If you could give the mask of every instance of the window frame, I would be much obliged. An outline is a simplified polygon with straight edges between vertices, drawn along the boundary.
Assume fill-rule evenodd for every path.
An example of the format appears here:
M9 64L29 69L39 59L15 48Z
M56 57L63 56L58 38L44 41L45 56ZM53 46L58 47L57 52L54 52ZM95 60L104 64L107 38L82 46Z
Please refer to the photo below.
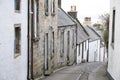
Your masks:
M49 36L48 32L45 32L44 35L44 55L45 59L44 57L45 61L45 65L44 63L45 69L46 70L50 69L49 68L48 61L49 63Z
M79 57L80 55L80 51L81 47L79 43Z
M34 31L33 35L34 33L34 40L35 42L39 41L39 4L38 0L34 0L34 2L33 9L34 7L33 12L34 25L34 30L32 31Z
M113 9L112 14L112 30L111 41L111 45L114 50L114 44L115 40L114 42L115 36L115 23L116 15L116 11L117 10Z
M19 10L16 9L17 5L16 7L17 3L16 1L18 0L14 0L14 5L15 13L20 13L21 11L21 0L19 0Z
M45 14L47 17L49 14L49 0L44 0L44 2Z
M72 40L72 48L74 48L74 30L73 28Z
M63 57L64 53L64 30L60 30L60 56Z
M52 51L54 54L55 50L54 48L55 44L55 40L54 35L55 35L53 30L52 35Z
M52 0L51 5L51 15L54 16L55 16L55 0Z
M14 58L16 58L21 55L21 29L21 24L14 24ZM18 43L20 46L19 45L20 51L18 52L16 52L16 28L20 28L19 35L19 43Z

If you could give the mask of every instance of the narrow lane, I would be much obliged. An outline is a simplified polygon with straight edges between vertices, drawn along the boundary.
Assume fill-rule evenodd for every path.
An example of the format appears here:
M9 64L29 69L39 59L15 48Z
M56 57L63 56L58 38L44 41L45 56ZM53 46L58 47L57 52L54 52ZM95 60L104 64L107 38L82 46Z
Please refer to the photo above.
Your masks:
M83 63L78 65L68 66L64 68L63 69L51 74L50 76L47 76L43 79L41 80L88 80L88 77L90 73L91 73L100 66L106 63L98 62L94 62L96 63Z

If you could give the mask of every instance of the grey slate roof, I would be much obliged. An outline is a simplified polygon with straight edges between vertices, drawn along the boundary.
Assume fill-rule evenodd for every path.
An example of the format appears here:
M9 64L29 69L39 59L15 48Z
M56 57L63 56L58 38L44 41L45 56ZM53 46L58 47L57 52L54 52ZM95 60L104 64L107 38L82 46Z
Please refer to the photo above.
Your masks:
M78 20L76 20L77 26L77 44L79 44L84 41L88 39L89 39L89 35L88 34L85 30L81 24Z
M90 41L94 41L95 40L100 39L100 35L91 27L87 26L83 27L85 28L89 35L90 39Z
M104 41L102 36L102 32L98 29L94 27L92 28L96 31L100 38L102 42Z
M59 8L58 9L58 26L64 26L71 25L75 25L74 21L70 18L70 17L63 9Z
M84 41L88 39L89 37L87 34L87 33L79 21L80 20L74 19L62 9L60 8L58 8L58 27L64 26L75 25L77 24L77 44L79 44Z

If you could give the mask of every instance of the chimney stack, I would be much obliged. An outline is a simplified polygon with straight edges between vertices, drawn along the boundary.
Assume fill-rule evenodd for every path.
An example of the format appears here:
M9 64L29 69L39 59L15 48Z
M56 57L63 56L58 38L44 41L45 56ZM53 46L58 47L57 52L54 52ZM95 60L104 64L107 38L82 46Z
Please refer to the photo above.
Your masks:
M85 17L84 20L83 24L84 26L89 25L90 27L92 23L91 22L91 17Z
M77 15L76 6L74 5L75 6L71 6L71 9L68 13L72 18L77 19Z
M61 8L61 0L58 0L58 7Z

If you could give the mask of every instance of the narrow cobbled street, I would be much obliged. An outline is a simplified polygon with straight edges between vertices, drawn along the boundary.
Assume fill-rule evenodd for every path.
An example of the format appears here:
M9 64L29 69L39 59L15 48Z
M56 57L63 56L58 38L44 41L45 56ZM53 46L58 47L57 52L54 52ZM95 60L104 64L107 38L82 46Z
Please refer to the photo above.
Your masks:
M109 80L106 75L106 63L100 62L96 62L94 63L84 63L77 65L70 66L64 67L64 68L53 73L49 76L47 76L43 79L41 80Z

